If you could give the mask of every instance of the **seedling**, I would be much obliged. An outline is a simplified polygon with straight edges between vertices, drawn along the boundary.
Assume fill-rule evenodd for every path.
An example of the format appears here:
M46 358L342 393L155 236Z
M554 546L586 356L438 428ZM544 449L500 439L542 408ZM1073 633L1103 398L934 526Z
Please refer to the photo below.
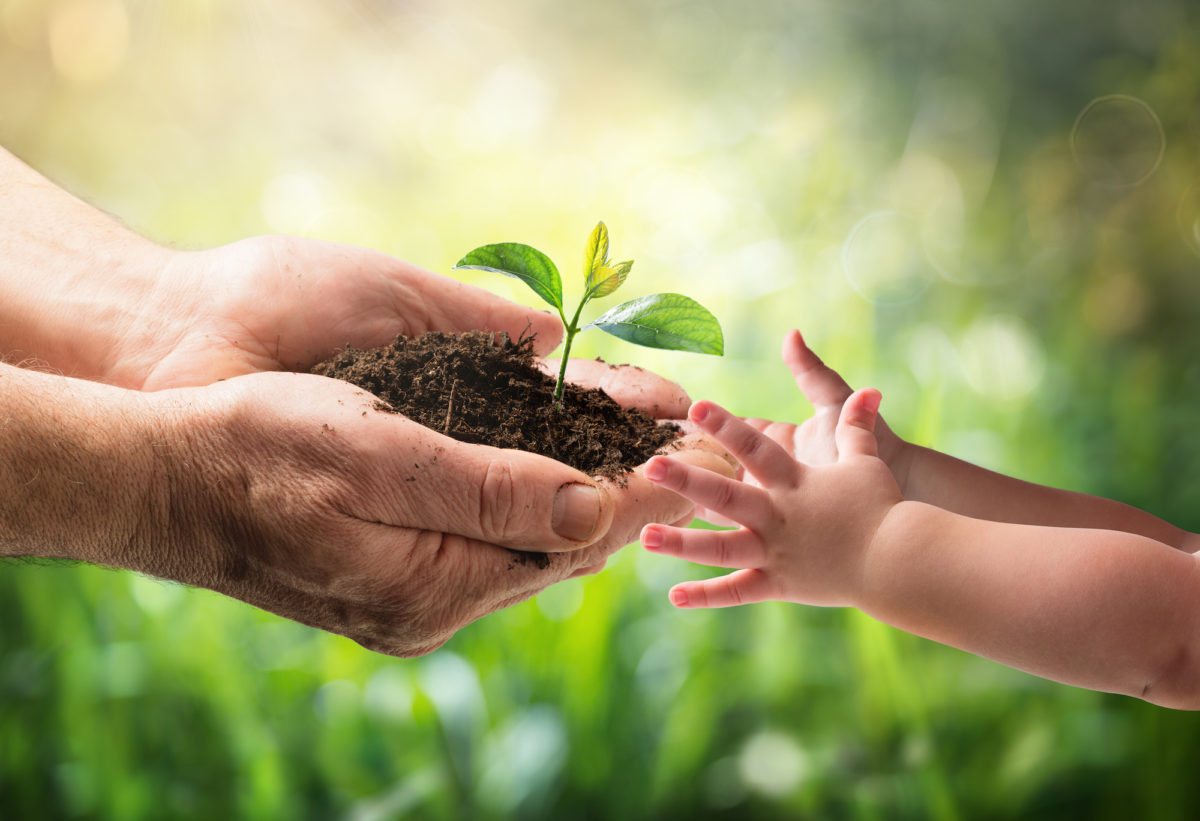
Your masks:
M561 407L565 372L572 344L576 335L585 328L596 327L622 339L647 347L720 355L723 351L723 333L715 316L696 301L681 294L659 293L633 299L617 306L581 328L579 322L584 306L591 300L609 295L623 284L633 266L633 260L613 264L609 258L609 234L604 222L600 222L590 234L583 258L584 292L573 317L568 322L564 308L560 273L554 263L542 252L522 243L497 243L476 248L458 262L454 269L471 269L495 272L522 280L557 311L564 326L564 342L562 359L553 396L555 407Z

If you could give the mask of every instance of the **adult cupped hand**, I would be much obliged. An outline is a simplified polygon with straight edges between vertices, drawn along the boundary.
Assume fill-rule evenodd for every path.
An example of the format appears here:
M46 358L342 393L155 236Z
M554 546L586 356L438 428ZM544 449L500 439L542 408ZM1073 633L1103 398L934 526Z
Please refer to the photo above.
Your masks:
M427 331L453 332L482 329L508 332L512 337L534 333L536 350L543 354L560 344L561 326L554 316L504 300L484 290L430 272L380 252L349 245L284 236L260 236L205 251L171 253L165 265L148 278L147 291L137 299L141 309L129 315L128 329L115 347L105 381L144 390L203 385L234 376L265 371L305 371L347 343L357 347L375 347L389 343L398 335L415 336Z
M399 335L416 336L428 331L459 332L481 329L507 333L514 338L533 333L535 352L543 356L561 343L562 327L556 316L502 299L490 292L420 268L385 254L356 246L285 236L259 236L205 251L172 253L164 269L156 268L136 301L141 309L132 311L122 304L120 312L128 314L127 329L113 352L104 382L145 390L207 385L221 379L265 371L305 371L347 343L363 349L385 345ZM658 418L683 418L691 401L680 386L638 368L614 368L589 360L575 360L568 365L567 378L586 387L600 387L625 407L638 407Z
M598 481L555 461L529 453L463 444L395 414L376 409L376 398L346 383L309 374L265 373L234 378L205 388L165 391L146 396L167 421L158 454L163 489L154 506L161 521L149 527L166 533L126 563L140 570L222 592L289 618L349 637L372 650L400 656L420 655L436 649L461 627L486 614L521 601L553 583L593 568L634 538L644 523L686 521L694 508L680 496L654 487L636 471L619 484ZM697 450L682 450L680 458L730 473L721 456Z

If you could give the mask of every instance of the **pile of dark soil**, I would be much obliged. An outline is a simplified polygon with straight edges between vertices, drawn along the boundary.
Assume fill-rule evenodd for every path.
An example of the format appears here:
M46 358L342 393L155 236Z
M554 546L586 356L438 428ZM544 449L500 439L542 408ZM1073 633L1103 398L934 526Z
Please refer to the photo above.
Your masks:
M553 458L591 475L616 477L639 465L681 434L676 425L660 425L641 411L623 409L602 391L566 385L562 409L555 409L552 397L555 380L535 367L531 337L514 342L504 335L499 343L490 332L473 332L460 335L428 333L414 339L401 336L388 346L365 351L348 347L315 367L311 372L351 382L381 398L381 409L402 414L430 428L464 442L525 450Z

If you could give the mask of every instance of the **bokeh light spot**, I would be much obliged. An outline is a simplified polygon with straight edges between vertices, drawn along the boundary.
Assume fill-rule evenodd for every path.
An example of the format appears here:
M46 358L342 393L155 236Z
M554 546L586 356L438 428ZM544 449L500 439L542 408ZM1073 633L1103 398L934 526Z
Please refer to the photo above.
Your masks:
M567 730L560 711L552 705L538 704L522 710L491 734L485 756L487 764L480 780L478 796L491 807L506 814L517 810L523 803L550 790L560 775L566 761L569 744Z
M1030 331L1017 319L1005 317L985 317L974 322L964 335L960 348L961 361L969 385L979 394L999 399L1017 399L1028 395L1040 382L1045 365L1043 352Z
M364 704L368 712L376 718L397 721L406 721L412 718L413 689L407 671L398 665L388 665L373 673L366 685L364 695Z
M1193 252L1200 255L1200 181L1196 181L1189 186L1181 197L1177 212L1177 219L1181 235L1184 241Z
M582 579L574 579L565 581L551 586L539 593L536 598L536 606L545 618L553 622L561 622L569 620L577 613L582 605L584 596Z
M301 234L312 228L322 214L324 206L324 185L321 179L310 174L284 173L273 178L264 186L260 201L260 207L267 224L275 232Z
M125 61L129 51L129 20L125 4L119 0L69 0L56 8L50 20L49 35L52 62L57 72L65 79L80 85L93 85L103 81L117 71Z
M842 263L845 276L854 289L867 301L877 304L903 304L919 298L933 281L935 274L922 248L919 228L909 215L898 211L879 211L866 216L853 227L843 244Z
M1165 149L1165 137L1162 125L1154 110L1144 101L1128 95L1109 95L1092 100L1078 115L1070 135L1071 150L1077 165L1087 179L1101 186L1119 188L1140 185L1152 175L1162 160Z
M793 739L782 733L774 731L764 731L750 738L745 745L739 757L739 774L747 787L771 797L783 797L798 787L808 773L809 763L807 755Z

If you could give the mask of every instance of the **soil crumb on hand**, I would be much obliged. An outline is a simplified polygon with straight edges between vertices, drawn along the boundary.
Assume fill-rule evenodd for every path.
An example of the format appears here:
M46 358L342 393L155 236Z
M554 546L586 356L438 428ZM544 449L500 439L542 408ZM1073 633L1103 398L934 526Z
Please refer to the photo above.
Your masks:
M602 391L566 384L561 409L553 407L554 379L536 368L531 336L514 342L507 336L478 331L464 334L427 333L417 338L399 337L387 347L360 351L349 346L313 368L311 372L351 382L380 398L379 409L404 415L428 427L464 442L525 450L553 458L591 475L616 478L642 463L681 434L677 425L660 425L642 411L623 409Z

